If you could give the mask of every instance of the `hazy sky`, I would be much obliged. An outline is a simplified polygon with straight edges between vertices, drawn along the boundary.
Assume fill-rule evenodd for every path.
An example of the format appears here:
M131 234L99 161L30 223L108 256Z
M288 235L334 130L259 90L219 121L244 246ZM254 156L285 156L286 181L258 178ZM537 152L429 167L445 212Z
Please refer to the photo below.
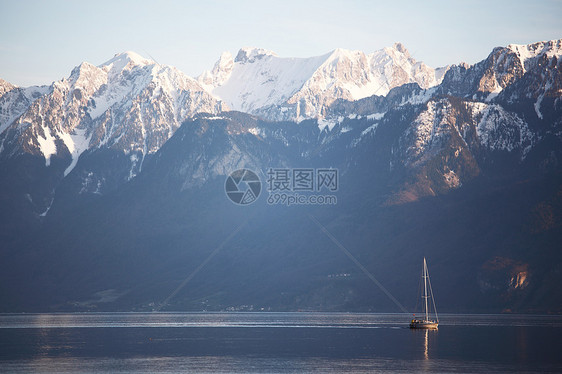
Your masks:
M0 77L16 85L48 84L69 75L73 67L84 61L98 65L111 58L115 53L131 50L147 57L151 56L162 64L174 65L193 77L210 68L224 50L236 53L241 46L257 46L275 51L281 57L305 57L323 54L339 47L371 52L399 41L406 45L413 57L435 67L464 61L471 63L484 59L495 46L504 46L511 43L524 44L538 41L562 38L562 0L536 1L525 0L497 1L366 1L242 1L54 1L0 1Z

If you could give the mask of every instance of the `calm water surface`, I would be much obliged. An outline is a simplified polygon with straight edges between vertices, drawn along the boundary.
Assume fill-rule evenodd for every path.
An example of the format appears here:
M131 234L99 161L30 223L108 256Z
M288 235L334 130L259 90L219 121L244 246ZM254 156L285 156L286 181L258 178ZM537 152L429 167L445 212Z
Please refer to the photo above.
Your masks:
M396 314L296 313L89 313L85 314L0 314L0 372L13 373L311 373L396 373L419 372L465 373L562 372L562 316L482 315L441 315L439 331L421 331L407 329L408 316Z

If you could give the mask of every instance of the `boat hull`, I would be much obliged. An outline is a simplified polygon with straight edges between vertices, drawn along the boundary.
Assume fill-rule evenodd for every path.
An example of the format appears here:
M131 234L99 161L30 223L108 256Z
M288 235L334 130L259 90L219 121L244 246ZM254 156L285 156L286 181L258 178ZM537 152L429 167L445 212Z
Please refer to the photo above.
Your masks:
M438 327L438 322L431 321L427 321L415 320L410 323L409 327L412 329L437 329Z

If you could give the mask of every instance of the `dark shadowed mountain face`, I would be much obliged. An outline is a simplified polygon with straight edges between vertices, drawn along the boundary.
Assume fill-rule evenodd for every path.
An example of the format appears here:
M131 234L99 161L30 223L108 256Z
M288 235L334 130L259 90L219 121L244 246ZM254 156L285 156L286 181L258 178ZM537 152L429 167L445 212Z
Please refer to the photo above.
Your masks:
M31 93L3 83L3 104L10 93L19 104L9 107L18 115L0 136L1 212L0 293L3 311L72 310L266 310L401 311L347 255L346 250L409 310L414 308L422 258L427 257L439 310L455 312L562 312L561 276L562 178L560 41L495 49L487 59L473 66L451 66L439 85L424 90L415 82L392 88L386 96L373 96L354 101L334 97L318 119L278 122L227 110L195 81L129 53L98 67L82 65L68 81ZM337 199L337 204L272 205L268 189L269 169L290 170L297 168L338 170L338 191L321 191ZM249 168L261 178L261 193L254 203L243 206L232 203L225 193L225 182L232 170ZM81 78L91 90L76 87ZM124 93L128 81L137 91ZM108 107L101 116L102 97ZM321 192L298 192L307 197ZM115 107L107 104L117 96Z

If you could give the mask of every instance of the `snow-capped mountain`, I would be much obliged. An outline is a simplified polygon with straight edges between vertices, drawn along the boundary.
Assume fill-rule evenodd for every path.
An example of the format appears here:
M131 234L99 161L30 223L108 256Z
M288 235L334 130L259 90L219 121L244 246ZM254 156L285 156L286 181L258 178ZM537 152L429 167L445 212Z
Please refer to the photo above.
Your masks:
M310 58L287 58L279 57L273 52L257 48L242 48L234 59L230 53L224 53L211 71L204 72L198 79L200 83L233 109L262 116L271 120L300 120L308 118L323 118L327 107L338 99L357 100L374 95L386 95L391 88L414 82L423 88L429 88L440 83L447 68L434 69L412 58L404 46L400 42L391 47L367 54L361 51L338 49L324 55Z
M119 150L131 156L132 163L131 174L135 174L142 166L142 159L157 150L174 132L185 119L198 112L216 113L222 109L221 104L205 92L197 82L173 67L160 65L133 52L128 52L117 55L98 67L85 62L73 70L69 78L53 83L48 92L37 99L14 122L10 122L17 112L2 123L7 129L2 135L2 143L9 156L21 151L44 156L45 166L49 166L51 157L68 153L72 158L65 172L65 176L71 171L81 153L88 149L106 147ZM24 91L25 98L30 98L30 94ZM14 106L11 102L6 107Z
M81 155L88 150L90 154L106 150L114 153L113 158L122 159L118 168L112 167L108 172L108 165L93 164L80 170L84 191L100 192L130 179L141 171L145 158L155 152L169 139L184 120L199 112L218 113L224 109L221 103L205 91L197 81L173 67L158 64L133 52L125 52L98 66L85 62L74 69L69 77L53 83L50 87L20 89L3 84L6 92L1 96L2 111L1 124L3 131L0 135L0 159L10 162L21 156L30 155L42 158L44 166L57 176L56 181L70 174L76 166ZM53 181L42 193L54 194ZM45 197L32 197L32 201L45 201ZM45 202L38 205L45 207Z

